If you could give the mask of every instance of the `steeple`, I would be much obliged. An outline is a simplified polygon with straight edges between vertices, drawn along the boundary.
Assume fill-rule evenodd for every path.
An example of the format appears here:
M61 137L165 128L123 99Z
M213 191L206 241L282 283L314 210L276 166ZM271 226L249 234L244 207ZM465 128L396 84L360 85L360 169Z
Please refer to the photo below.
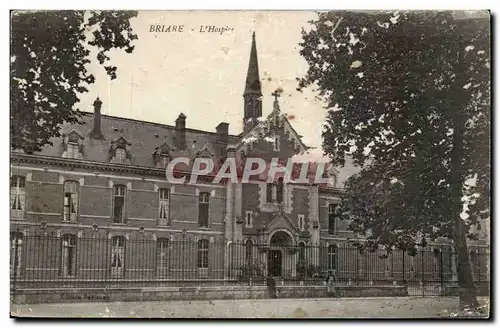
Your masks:
M257 123L257 118L262 117L262 92L259 74L257 54L255 35L253 31L249 63L246 80L245 88L243 96L244 98L244 134L250 131Z
M258 63L256 44L255 36L255 32L253 32L252 37L252 42L250 56L249 63L246 80L244 95L251 94L256 94L262 96L261 83L260 83Z

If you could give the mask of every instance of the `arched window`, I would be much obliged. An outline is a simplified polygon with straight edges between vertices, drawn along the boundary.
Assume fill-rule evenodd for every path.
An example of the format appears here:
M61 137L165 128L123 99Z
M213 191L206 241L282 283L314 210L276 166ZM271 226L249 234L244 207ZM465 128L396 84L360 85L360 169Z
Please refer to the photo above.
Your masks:
M11 196L10 202L11 216L17 218L24 218L25 202L25 182L26 180L24 176L12 175L10 181L10 198Z
M21 272L22 263L23 245L24 234L17 232L12 232L10 235L10 272L11 278L15 276L20 278Z
M76 262L77 264L76 257L76 235L72 234L66 234L62 236L62 248L61 255L62 253L61 266L61 275L64 277L72 277L76 275Z
M126 239L122 236L115 236L112 238L111 261L111 272L112 276L118 277L119 276L123 276L124 272L125 263L125 243Z
M156 269L157 275L162 276L168 275L169 262L170 254L170 240L166 238L158 238L156 244Z
M304 262L306 258L306 246L304 242L300 242L299 245L299 260L300 262Z
M200 268L208 268L208 263L209 245L209 241L206 239L201 239L198 241L197 260L197 267Z
M245 246L245 258L246 262L251 263L253 259L253 245L254 247L253 241L249 239L249 240L246 241Z
M331 270L336 270L337 268L337 245L330 245L328 248L328 269Z

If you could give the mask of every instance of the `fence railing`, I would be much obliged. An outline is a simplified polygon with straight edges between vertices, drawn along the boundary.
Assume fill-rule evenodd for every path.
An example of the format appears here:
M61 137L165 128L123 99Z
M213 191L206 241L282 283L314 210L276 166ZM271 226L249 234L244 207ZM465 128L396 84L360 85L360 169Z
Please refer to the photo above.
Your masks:
M24 234L13 232L11 236L11 249L10 272L12 289L34 288L95 287L95 288L177 286L211 284L265 284L265 277L269 275L275 278L279 284L315 285L323 284L328 275L334 273L338 285L406 285L442 287L456 282L456 258L450 246L428 246L411 255L407 251L395 250L388 255L382 250L362 252L349 244L325 244L313 245L302 243L296 245L260 244L253 241L229 242L211 237L176 236L172 238L157 238L146 235L135 236L104 234L87 235L81 234L50 233ZM487 282L489 278L489 253L487 248L473 248L471 252L471 262L475 283Z

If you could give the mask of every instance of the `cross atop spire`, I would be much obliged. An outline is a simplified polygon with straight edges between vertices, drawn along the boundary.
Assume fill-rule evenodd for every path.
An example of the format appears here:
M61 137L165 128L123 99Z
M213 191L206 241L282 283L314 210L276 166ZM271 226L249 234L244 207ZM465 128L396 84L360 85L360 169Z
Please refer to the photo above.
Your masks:
M279 97L280 97L280 92L279 94L278 90L275 90L271 95L275 97L275 102L277 102Z
M261 85L260 81L258 64L256 44L255 35L255 31L252 34L252 42L250 56L249 63L246 80L244 95L251 94L256 94L260 96L262 95Z

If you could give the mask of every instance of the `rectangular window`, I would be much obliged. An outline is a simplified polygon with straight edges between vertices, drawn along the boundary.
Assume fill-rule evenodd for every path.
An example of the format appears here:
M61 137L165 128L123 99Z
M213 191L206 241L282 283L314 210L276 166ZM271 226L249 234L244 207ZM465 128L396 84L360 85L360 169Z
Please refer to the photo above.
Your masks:
M78 204L79 194L79 183L72 181L64 181L64 203L63 220L68 221L76 221L77 219Z
M22 262L23 238L23 233L13 232L10 236L10 272L11 278L16 277L16 278L20 277L21 273Z
M246 262L250 264L252 262L253 258L253 241L249 239L249 240L246 241L245 246L245 258Z
M170 225L170 217L169 213L170 209L170 193L169 189L161 188L163 189L159 189L159 225L166 225L166 226Z
M276 185L276 199L277 203L281 204L283 201L284 181L283 183L283 177L280 177Z
M330 245L328 248L328 269L331 270L332 270L337 268L337 246L335 245Z
M302 264L305 260L306 256L306 249L305 244L304 242L300 242L299 245L299 260Z
M78 158L79 150L79 145L76 143L68 143L67 146L67 150L66 157L75 159Z
M170 161L170 157L171 156L162 154L161 157L161 163L163 168L166 168L168 165Z
M125 219L125 204L126 190L126 186L122 185L116 185L114 186L113 213L113 217L114 223L124 223Z
M124 272L124 260L125 248L125 237L121 236L116 236L112 238L111 261L111 275L114 277L119 277L123 276Z
M250 228L253 226L253 212L251 211L246 211L245 223L245 227Z
M10 198L11 196L10 202L11 216L17 218L23 218L25 209L25 176L13 175L10 181Z
M199 194L199 205L198 222L200 227L208 227L209 219L209 198L210 194L205 192Z
M206 239L202 239L198 241L197 267L199 268L208 268L208 261L209 241Z
M62 259L61 261L62 265L61 269L61 273L63 277L71 277L75 276L76 272L76 236L69 234L67 235L63 235L62 240Z
M274 184L270 183L267 183L266 186L266 202L268 203L272 203L273 201L273 190Z
M119 163L124 163L126 159L126 150L122 148L116 148L115 151L115 157Z
M332 235L336 234L336 209L337 205L335 204L329 204L328 211L328 232L331 236Z
M278 151L276 152L280 151L280 140L279 136L275 136L274 139L274 151Z
M156 249L156 271L158 276L164 276L168 275L169 251L170 247L169 243L169 239L163 238L157 240Z
M304 230L305 228L305 219L304 215L300 214L298 216L298 224L299 230Z

